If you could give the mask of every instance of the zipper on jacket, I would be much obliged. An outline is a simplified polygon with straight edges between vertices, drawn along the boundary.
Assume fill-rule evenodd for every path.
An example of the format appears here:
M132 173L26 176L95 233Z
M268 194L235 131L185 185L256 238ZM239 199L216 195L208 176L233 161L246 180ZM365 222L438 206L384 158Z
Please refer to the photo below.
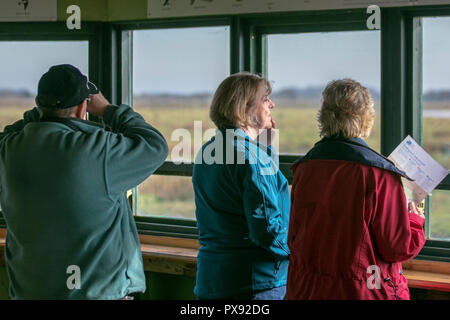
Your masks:
M282 261L281 260L277 260L276 262L275 260L275 268L274 273L276 274L278 272Z
M395 283L389 278L391 277L386 277L384 280L384 282L388 282L390 285L394 290L394 296L396 300L400 300L400 299L397 295L397 285L395 285Z

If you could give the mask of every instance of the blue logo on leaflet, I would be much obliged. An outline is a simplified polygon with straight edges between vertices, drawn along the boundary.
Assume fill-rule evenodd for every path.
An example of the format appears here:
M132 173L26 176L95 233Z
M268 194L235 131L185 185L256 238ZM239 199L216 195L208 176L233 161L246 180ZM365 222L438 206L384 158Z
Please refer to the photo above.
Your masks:
M411 140L407 140L406 142L409 146L410 145L412 144Z

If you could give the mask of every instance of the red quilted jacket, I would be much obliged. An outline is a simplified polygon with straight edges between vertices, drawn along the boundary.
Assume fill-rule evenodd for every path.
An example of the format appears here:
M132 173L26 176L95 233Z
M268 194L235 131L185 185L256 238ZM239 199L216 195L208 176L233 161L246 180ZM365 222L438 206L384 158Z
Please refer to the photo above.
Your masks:
M399 175L393 172L355 162L339 160L319 160L315 159L296 164L293 168L294 177L291 194L291 206L288 245L291 252L288 273L286 299L409 299L409 292L406 279L402 273L401 262L415 257L424 245L425 239L423 228L424 219L412 213L408 213L406 200Z

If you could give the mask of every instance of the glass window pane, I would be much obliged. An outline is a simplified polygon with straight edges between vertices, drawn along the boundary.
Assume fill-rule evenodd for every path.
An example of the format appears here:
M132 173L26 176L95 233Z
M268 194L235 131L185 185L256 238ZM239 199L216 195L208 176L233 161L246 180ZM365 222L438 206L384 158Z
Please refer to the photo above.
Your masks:
M68 63L77 66L84 74L88 74L88 41L0 41L0 68L1 72L0 83L0 131L3 131L4 127L22 118L23 113L35 106L34 97L35 99L39 78L53 65Z
M448 170L450 166L450 62L448 58L448 52L450 52L450 42L441 40L450 32L450 17L432 18L423 18L423 81L422 86L423 90L422 95L422 140L424 149L438 162ZM450 196L449 191L439 190L434 190L430 199L430 238L450 240Z
M450 241L450 192L447 190L434 190L430 198L430 238L433 239Z
M220 26L218 27L207 27L143 30L133 31L133 108L164 135L169 145L169 151L168 160L177 160L182 159L192 161L196 153L206 139L205 133L207 129L216 128L209 118L209 109L213 94L220 83L229 75L230 62L229 26ZM192 209L194 204L191 182L184 178L163 177L154 179L177 181L187 181L177 186L175 182L167 185L177 189L178 194L192 194L189 199L183 200L187 211L180 210L165 206L171 204L181 203L152 195L147 186L150 182L146 181L139 189L137 214L166 215L175 217L184 216L194 219L195 215ZM153 203L148 206L143 198L152 198ZM180 146L185 143L190 147L180 150ZM167 192L177 197L169 188ZM164 213L161 208L172 210ZM194 135L194 125L195 121L197 130ZM159 205L154 204L159 201Z
M195 219L195 211L194 194L191 177L171 176L153 175L140 185L138 197L138 215L143 216L152 216L178 218Z
M0 131L3 131L5 126L9 125L18 120L23 119L23 113L28 110L32 109L35 105L34 101L37 91L38 82L41 77L52 65L63 64L71 64L77 66L84 74L88 74L88 41L59 41L55 42L41 41L0 41L0 68L1 72L0 83Z
M424 149L443 166L448 169L450 168L450 65L450 61L448 55L450 51L450 42L446 41L442 41L442 37L450 32L450 17L443 18L423 18L423 93L422 97L423 117L422 123L423 127L422 137Z
M276 106L272 113L280 135L279 140L281 153L290 153L305 154L319 139L319 134L317 122L317 115L321 102L321 94L327 83L332 80L346 78L354 79L368 88L375 102L376 116L375 124L371 134L367 141L370 146L376 150L380 151L380 113L379 109L380 75L380 31L352 31L348 32L286 34L267 35L268 49L268 77L274 87L271 97Z

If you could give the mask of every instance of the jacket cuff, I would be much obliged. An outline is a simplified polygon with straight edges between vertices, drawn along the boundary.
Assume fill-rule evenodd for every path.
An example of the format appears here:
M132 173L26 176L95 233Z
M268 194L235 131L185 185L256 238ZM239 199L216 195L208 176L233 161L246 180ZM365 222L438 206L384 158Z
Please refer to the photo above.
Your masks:
M422 218L418 215L411 212L408 212L409 216L410 222L414 222L422 227L423 227L425 220L426 219Z

